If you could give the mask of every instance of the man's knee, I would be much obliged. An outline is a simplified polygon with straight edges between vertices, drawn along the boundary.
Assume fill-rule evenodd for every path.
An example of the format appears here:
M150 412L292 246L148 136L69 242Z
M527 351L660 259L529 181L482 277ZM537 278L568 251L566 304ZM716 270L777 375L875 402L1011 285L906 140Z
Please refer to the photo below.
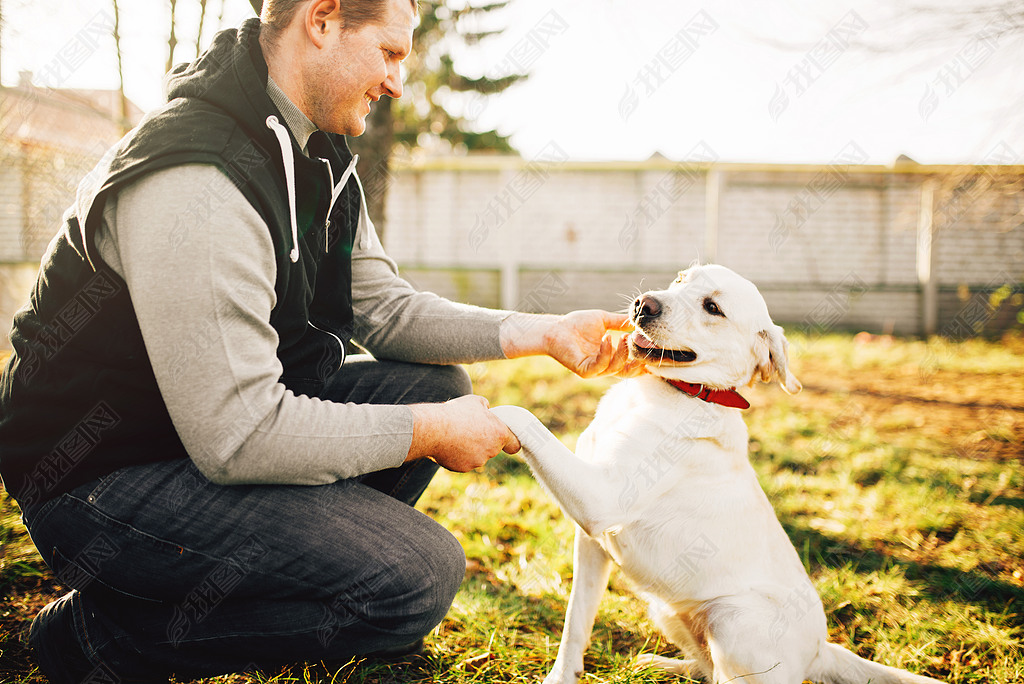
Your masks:
M439 526L440 532L428 547L424 548L424 559L429 562L419 564L418 570L409 574L410 586L413 595L419 597L412 604L413 609L409 615L410 627L421 636L428 634L447 614L461 585L465 575L466 561L463 549L453 535Z
M448 366L437 366L433 367L436 378L435 383L439 392L439 397L437 401L446 401L461 396L472 394L473 390L470 376L464 367L459 365L450 365Z
M446 615L462 582L465 572L465 555L457 540L440 525L430 521L424 529L418 530L413 542L411 535L402 547L392 544L389 548L389 558L380 565L373 575L363 577L354 582L336 598L333 608L343 614L351 614L363 621L393 635L397 644L413 641L428 634Z
M465 557L463 549L453 535L438 524L432 534L424 536L417 549L407 555L399 571L401 579L398 583L400 600L406 611L406 629L417 637L426 635L442 620L449 610L465 574Z

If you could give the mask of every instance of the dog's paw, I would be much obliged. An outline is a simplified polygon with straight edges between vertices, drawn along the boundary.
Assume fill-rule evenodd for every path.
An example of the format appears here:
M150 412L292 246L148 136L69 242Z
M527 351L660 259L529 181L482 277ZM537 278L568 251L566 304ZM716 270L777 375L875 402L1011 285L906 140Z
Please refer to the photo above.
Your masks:
M689 678L700 678L702 674L695 660L687 660L667 658L656 654L640 654L633 660L633 669L638 670L652 669L685 676Z
M567 672L557 668L551 671L543 681L543 684L577 684L582 676L582 672Z
M550 674L543 680L543 684L578 684L580 678L568 677L569 678L561 677L554 677Z

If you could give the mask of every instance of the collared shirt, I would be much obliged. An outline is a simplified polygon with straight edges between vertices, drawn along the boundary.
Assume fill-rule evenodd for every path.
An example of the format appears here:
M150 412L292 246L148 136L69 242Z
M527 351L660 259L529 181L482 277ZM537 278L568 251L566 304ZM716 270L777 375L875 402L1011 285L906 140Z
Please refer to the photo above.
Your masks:
M318 128L288 97L276 82L268 76L267 87L266 91L271 100L282 115L283 121L297 141L303 154L309 156L307 147L309 138Z

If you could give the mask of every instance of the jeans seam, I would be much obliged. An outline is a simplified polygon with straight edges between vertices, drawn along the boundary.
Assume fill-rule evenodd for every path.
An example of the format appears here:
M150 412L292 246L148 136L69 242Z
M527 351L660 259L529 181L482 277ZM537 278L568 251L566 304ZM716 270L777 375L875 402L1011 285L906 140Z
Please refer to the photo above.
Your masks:
M106 520L126 528L126 531L147 541L164 544L201 557L216 564L230 563L230 552L217 555L196 549L165 538L154 535L139 529L129 523L123 521L104 512L91 503L73 495L67 495L69 499L80 502ZM271 571L251 569L251 573L276 580L280 580L312 589L318 589L323 588L318 584L303 578ZM98 578L92 578L100 583L121 594L142 600L159 602L159 599L152 599L139 596L118 589L104 582Z
M199 643L211 641L218 641L228 637L234 637L241 638L270 636L277 637L284 637L300 635L310 632L316 633L317 628L303 627L292 630L284 631L273 631L263 630L248 632L241 631L214 635L196 638L183 638L175 642L167 641L157 641L158 644L163 645L175 643L179 645L191 643ZM365 620L357 618L357 622L378 628Z
M103 662L89 635L88 628L85 620L80 593L77 596L78 601L73 601L71 605L75 636L79 638L80 645L91 665L98 661Z

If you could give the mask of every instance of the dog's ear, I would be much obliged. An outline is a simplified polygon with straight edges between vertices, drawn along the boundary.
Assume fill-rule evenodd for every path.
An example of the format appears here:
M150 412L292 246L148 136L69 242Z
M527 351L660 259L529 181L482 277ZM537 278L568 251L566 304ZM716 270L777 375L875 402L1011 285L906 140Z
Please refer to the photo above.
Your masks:
M760 331L755 342L754 349L756 364L754 377L759 377L762 382L770 383L776 377L780 384L787 393L796 394L802 389L802 385L789 369L788 360L788 342L781 327L776 325L771 325L769 329Z

